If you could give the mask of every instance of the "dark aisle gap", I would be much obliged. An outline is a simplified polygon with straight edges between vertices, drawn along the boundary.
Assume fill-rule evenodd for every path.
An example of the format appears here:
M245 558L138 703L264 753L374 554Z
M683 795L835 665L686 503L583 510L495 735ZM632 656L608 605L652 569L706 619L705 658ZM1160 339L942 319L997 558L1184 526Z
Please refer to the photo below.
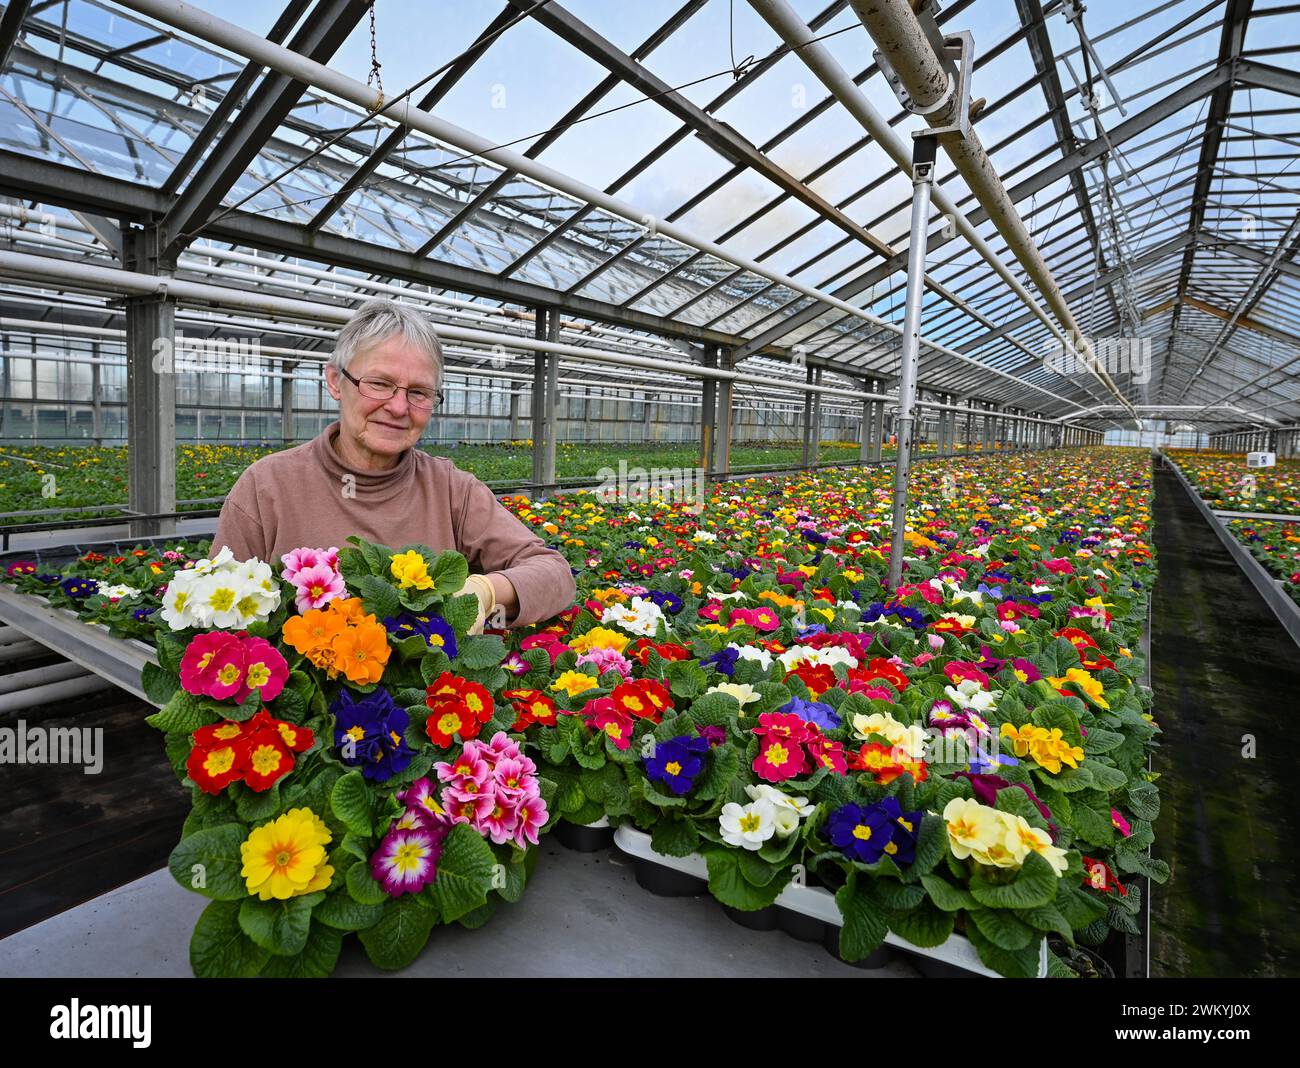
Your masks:
M1163 801L1153 851L1171 866L1169 883L1151 888L1151 976L1300 976L1300 818L1294 805L1299 777L1289 748L1295 738L1293 718L1300 709L1300 653L1170 471L1155 472L1154 535L1159 565L1152 617L1153 711L1164 732L1153 757ZM1242 755L1251 735L1254 739L1255 757Z

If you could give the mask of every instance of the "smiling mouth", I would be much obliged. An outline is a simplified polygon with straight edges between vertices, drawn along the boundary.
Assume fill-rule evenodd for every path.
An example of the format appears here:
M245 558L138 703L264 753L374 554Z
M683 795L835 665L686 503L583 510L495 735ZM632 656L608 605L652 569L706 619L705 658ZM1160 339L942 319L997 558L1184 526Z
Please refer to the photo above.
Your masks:
M404 431L410 428L408 427L381 421L374 421L377 425L399 431Z

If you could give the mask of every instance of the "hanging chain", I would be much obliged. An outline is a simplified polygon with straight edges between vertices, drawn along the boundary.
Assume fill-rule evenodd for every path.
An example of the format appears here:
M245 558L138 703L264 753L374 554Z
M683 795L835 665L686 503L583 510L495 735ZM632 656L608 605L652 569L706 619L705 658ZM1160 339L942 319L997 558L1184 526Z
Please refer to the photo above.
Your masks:
M367 80L367 86L375 88L377 94L376 101L371 111L377 113L383 109L385 100L381 73L382 64L377 59L376 17L377 0L371 4L369 11L369 24L371 59L371 67Z

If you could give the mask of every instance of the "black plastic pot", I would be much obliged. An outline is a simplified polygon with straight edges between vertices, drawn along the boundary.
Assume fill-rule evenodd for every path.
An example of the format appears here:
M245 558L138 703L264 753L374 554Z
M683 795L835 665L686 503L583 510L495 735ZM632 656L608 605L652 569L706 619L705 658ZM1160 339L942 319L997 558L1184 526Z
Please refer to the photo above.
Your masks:
M702 879L641 858L632 857L634 875L638 884L643 888L656 895L669 897L696 896L705 892L707 888L707 882Z
M1060 958L1070 969L1082 978L1105 978L1112 979L1116 977L1115 971L1100 953L1081 945L1072 948L1060 939L1049 939L1048 945L1050 950Z
M843 961L839 951L839 939L841 927L831 924L826 924L823 945L832 956L854 967L865 970L876 970L884 967L891 962L894 956L894 952L890 947L883 945L872 953L857 962L851 962Z
M771 931L777 929L779 921L778 913L784 910L778 910L774 905L753 911L742 911L729 906L723 906L724 912L732 921L745 928L756 931Z
M611 825L601 827L577 824L561 819L556 824L552 832L557 841L566 848L577 852L590 853L609 848L613 845L615 830Z
M807 942L824 942L828 926L825 922L790 909L777 907L778 923L781 930L797 940ZM834 929L838 940L838 927Z

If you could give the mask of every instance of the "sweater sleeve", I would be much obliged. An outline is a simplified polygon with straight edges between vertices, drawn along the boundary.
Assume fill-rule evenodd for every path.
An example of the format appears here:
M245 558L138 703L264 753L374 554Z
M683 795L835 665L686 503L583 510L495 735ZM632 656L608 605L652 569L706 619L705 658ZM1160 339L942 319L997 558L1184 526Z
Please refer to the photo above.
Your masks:
M576 595L576 584L568 562L563 555L547 546L496 499L491 489L477 478L452 465L453 523L459 551L467 558L472 571L479 573L499 573L508 578L518 594L519 608L509 626L522 626L547 620L572 605Z
M211 553L214 557L223 546L228 546L237 560L246 560L253 557L266 561L267 548L265 534L259 515L253 474L250 468L243 473L232 487L219 514L217 528L212 541Z

